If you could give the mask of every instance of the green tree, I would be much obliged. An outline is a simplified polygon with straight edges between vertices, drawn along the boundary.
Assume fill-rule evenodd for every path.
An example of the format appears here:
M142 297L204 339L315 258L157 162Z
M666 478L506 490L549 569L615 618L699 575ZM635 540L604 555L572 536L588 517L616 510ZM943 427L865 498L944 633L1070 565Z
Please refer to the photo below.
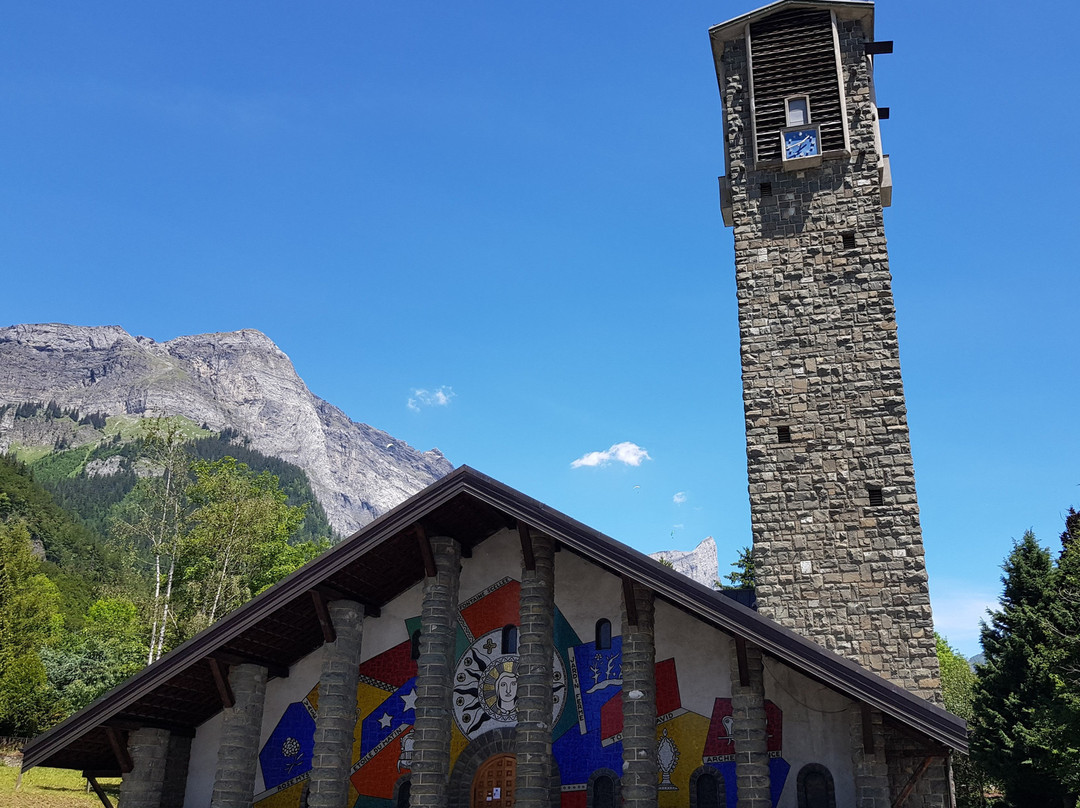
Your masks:
M40 563L33 553L29 530L21 519L9 519L0 523L0 735L32 735L51 724L55 712L45 692L45 672L38 650L56 636L61 622L59 615L60 595L55 585L40 570Z
M147 644L143 623L133 602L124 598L99 599L90 607L80 630L66 634L60 641L42 650L41 659L47 675L50 698L61 717L75 712L141 669L146 664Z
M973 701L976 676L969 662L947 643L945 637L935 634L937 655L941 672L942 690L945 708L954 714L970 722L973 714ZM986 776L969 756L958 755L953 758L953 772L958 808L980 808L986 805Z
M1058 636L1050 622L1058 576L1049 551L1039 545L1030 530L1014 546L1004 565L1003 590L999 608L982 627L981 640L986 660L977 670L970 735L972 758L1003 791L1010 805L1055 808L1071 807L1076 801L1069 802L1069 789L1060 776L1060 762L1054 750L1061 737L1061 713L1053 672L1055 648L1059 646Z
M185 493L189 480L190 461L184 440L175 422L162 419L148 419L142 443L142 460L156 473L141 479L117 509L112 520L112 531L126 546L133 559L146 559L150 569L148 591L145 596L149 603L149 640L147 644L147 664L164 654L168 627L174 622L173 603L177 569L182 549L182 537L187 509Z
M289 539L304 520L305 507L288 505L276 477L270 473L255 474L246 465L227 457L215 462L198 461L193 466L195 481L186 492L193 506L184 551L184 578L187 602L186 624L183 633L189 636L211 624L303 563L318 551L312 544L290 548Z
M1071 508L1066 520L1066 529L1061 536L1063 548L1057 564L1055 588L1048 618L1051 636L1045 656L1056 699L1052 706L1053 731L1050 735L1050 755L1055 774L1075 802L1080 794L1080 540L1080 515Z
M728 584L718 580L714 582L714 588L721 589L753 589L756 585L756 569L751 546L746 546L740 549L738 559L730 564L736 570L724 576Z

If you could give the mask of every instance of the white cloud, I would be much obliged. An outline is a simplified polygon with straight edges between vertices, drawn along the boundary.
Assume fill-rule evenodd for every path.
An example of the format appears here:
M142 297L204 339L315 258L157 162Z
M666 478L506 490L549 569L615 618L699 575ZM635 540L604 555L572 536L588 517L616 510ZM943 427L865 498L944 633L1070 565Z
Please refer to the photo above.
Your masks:
M456 395L450 386L442 386L433 391L424 389L414 389L412 394L407 401L407 407L413 411L419 412L422 406L447 406Z
M687 496L685 492L680 491L673 495L673 504L684 504L687 500Z
M632 466L640 466L642 461L651 459L646 450L632 442L623 442L612 445L607 451L595 451L587 453L571 463L572 469L585 466L594 467L607 465L611 460Z

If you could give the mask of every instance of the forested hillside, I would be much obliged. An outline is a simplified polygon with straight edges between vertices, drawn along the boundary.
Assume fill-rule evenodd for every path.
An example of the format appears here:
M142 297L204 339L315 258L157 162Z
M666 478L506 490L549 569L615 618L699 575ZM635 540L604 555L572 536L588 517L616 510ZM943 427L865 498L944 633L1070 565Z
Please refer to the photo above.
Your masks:
M0 735L32 735L57 722L313 557L336 539L302 469L254 451L236 430L213 433L181 418L125 420L60 408L54 404L28 403L15 406L14 418L33 421L31 432L54 436L49 447L20 446L17 453L0 454Z

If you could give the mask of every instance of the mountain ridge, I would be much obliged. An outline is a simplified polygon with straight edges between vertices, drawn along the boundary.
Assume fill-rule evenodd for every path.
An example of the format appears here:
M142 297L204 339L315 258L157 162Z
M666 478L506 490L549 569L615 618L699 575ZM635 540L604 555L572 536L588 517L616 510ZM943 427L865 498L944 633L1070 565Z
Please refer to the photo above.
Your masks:
M216 432L230 427L246 435L255 449L303 468L333 527L344 536L350 534L454 468L437 449L420 451L376 428L350 419L343 411L310 392L285 353L267 336L255 329L182 336L162 342L129 333L120 326L84 326L52 323L16 325L0 328L0 404L55 400L59 406L114 416L181 415ZM17 438L14 416L0 419L0 451L7 451Z

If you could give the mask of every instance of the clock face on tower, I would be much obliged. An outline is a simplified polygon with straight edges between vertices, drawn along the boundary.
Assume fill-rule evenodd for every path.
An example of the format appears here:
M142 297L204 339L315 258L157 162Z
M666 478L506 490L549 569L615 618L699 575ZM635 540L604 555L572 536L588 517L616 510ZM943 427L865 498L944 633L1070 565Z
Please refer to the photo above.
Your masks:
M784 160L789 160L816 156L819 154L818 133L817 128L809 128L785 131L782 135L783 141L783 154Z

